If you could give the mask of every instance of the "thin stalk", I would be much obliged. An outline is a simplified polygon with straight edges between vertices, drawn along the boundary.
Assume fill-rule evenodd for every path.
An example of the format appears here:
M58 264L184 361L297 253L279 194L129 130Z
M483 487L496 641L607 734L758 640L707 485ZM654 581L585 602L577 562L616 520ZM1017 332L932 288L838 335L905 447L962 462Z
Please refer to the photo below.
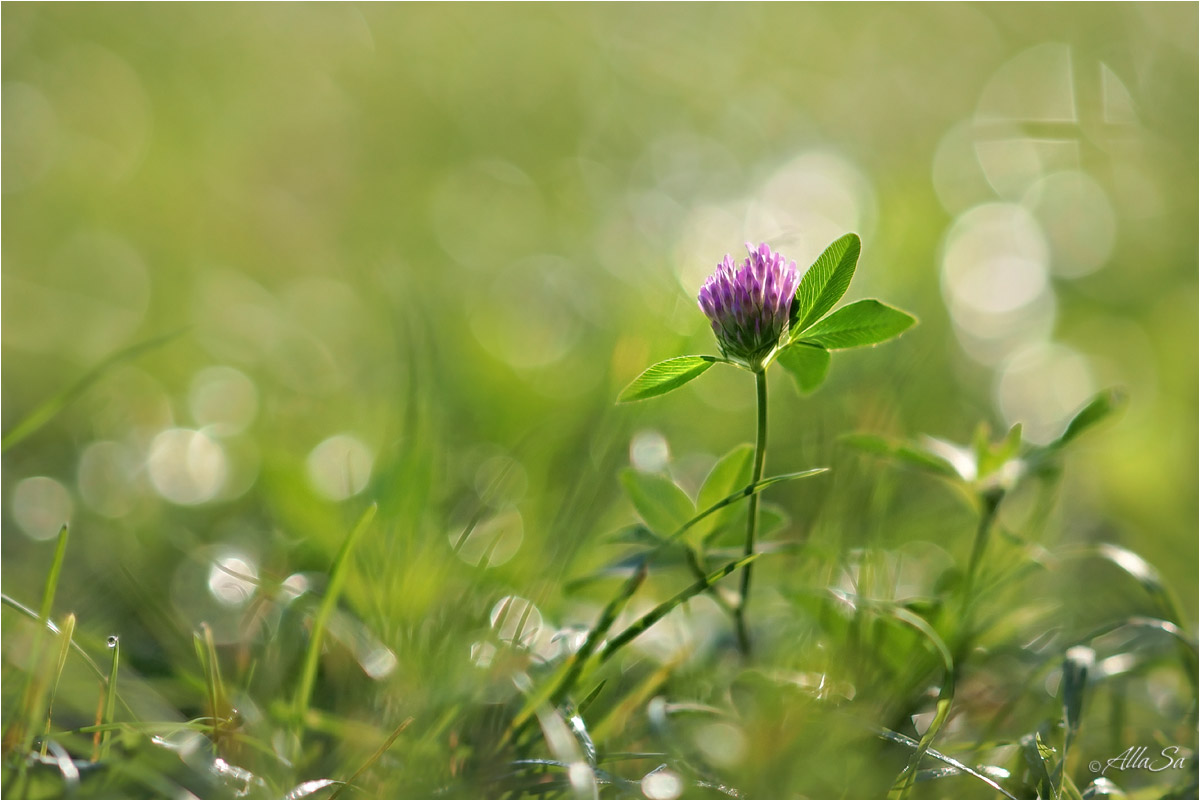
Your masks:
M755 373L757 394L757 430L754 462L751 483L760 482L764 470L767 432L767 386L765 369ZM752 564L748 564L743 568L740 590L740 599L735 616L737 635L740 649L745 656L749 656L752 648L746 623L746 612L751 584L752 572ZM758 519L758 493L750 496L744 554L746 558L753 554L756 540Z
M410 716L401 723L363 765L359 767L351 777L337 787L330 796L331 801L338 798L346 787L353 786L355 781L376 762L387 751L402 732L415 720Z
M981 513L965 577L963 602L965 608L971 604L977 572L987 545L1003 493L985 493L983 497L983 509Z
M65 620L60 633L60 645L58 657L54 671L49 700L47 704L46 717L42 740L41 754L44 758L48 752L52 722L53 707L62 673L69 653L77 617L72 613Z
M302 735L316 678L323 640L327 626L347 578L351 561L350 555L357 541L373 520L378 507L373 502L362 515L343 543L331 566L329 583L314 620L304 661L300 680L293 704L293 719L297 736Z
M112 651L112 658L110 671L103 696L102 714L101 724L109 724L114 723L117 680L120 656L119 637L114 635L108 638L107 645ZM108 756L112 732L106 730L102 733L99 748L99 759L103 760Z

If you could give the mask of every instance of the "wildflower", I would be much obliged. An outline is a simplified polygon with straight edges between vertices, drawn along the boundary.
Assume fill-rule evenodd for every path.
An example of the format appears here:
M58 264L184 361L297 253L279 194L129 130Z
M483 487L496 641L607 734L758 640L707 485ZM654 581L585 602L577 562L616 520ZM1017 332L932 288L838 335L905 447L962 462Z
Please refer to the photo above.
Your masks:
M710 320L719 344L725 357L742 363L754 370L761 369L766 359L788 332L790 314L800 277L794 261L786 261L781 254L773 252L764 242L756 249L748 243L749 257L738 267L728 254L701 288L698 298L700 308Z

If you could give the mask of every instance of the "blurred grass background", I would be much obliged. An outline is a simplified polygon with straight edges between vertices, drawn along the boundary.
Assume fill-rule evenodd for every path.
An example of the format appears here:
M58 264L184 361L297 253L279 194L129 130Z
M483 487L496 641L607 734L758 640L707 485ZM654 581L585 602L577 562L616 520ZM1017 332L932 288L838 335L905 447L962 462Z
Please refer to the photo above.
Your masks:
M240 573L312 590L366 500L379 500L384 529L366 543L348 593L369 653L394 653L397 711L429 680L428 666L462 660L439 691L452 698L470 678L465 645L507 594L529 599L558 624L589 624L599 606L559 598L562 583L605 561L601 536L633 519L616 483L617 468L664 469L693 492L719 454L752 437L752 380L719 368L671 398L618 409L612 399L647 363L679 353L716 350L694 294L713 264L746 241L767 241L804 266L840 233L858 231L865 249L850 297L879 296L915 313L922 323L896 344L835 359L830 383L806 400L772 376L772 471L831 465L835 472L784 495L789 539L828 536L846 547L926 543L964 559L973 521L949 492L846 452L835 438L850 429L967 441L979 420L1046 442L1096 389L1120 384L1131 398L1125 415L1073 452L1047 544L1105 541L1126 545L1157 566L1189 611L1197 606L1197 10L1193 4L493 5L93 5L28 3L3 6L3 430L120 347L185 327L178 339L106 372L49 425L3 454L3 592L35 607L60 524L70 520L73 538L56 607L77 612L84 635L122 634L122 659L177 710L197 705L177 667L192 659L191 631L208 621L223 648L245 641L252 586L211 568L214 558ZM481 507L495 535L492 556L451 555L452 541ZM4 613L6 676L28 634ZM322 686L322 708L367 710L366 699ZM1104 585L1106 574L1079 572L1063 597ZM756 579L765 588L795 565L764 566Z

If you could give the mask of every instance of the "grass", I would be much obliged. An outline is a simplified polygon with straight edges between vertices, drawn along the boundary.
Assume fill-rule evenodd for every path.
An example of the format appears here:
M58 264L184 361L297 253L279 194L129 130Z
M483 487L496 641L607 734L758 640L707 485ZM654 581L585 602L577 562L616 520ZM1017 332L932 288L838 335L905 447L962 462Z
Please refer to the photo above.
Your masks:
M97 643L72 639L89 626L87 611L54 615L56 589L68 553L65 527L44 585L40 614L9 598L5 629L30 636L22 704L6 704L5 797L195 794L204 797L627 797L643 795L760 797L780 792L855 797L1076 797L1107 786L1091 767L1143 742L1177 745L1195 763L1196 647L1171 593L1152 566L1126 547L1056 545L1048 504L1022 502L1052 490L1071 461L1065 446L1080 434L1075 425L1060 447L1026 449L1010 436L1000 459L985 438L975 445L983 474L966 481L949 475L936 455L860 436L837 448L833 474L849 476L829 490L807 538L762 543L750 556L722 562L724 550L737 552L749 498L770 492L766 510L821 469L769 477L712 502L663 538L637 525L607 546L600 539L567 562L596 565L596 552L615 557L589 581L544 580L528 601L510 594L487 621L486 606L505 582L489 570L489 558L464 573L461 530L438 545L405 532L427 512L382 494L360 514L329 563L324 590L301 594L256 631L264 608L282 605L279 587L260 580L233 641L218 645L206 622L196 629L191 664L168 663L156 679L119 669L123 639L109 638L110 669L97 685ZM867 510L849 514L836 501L869 485L916 487L933 498L949 483L965 501L957 541L890 543L873 536L854 545L849 532L870 522ZM766 568L753 619L756 652L743 654L723 600L736 592L723 584L752 561ZM1107 777L1142 797L1183 797L1195 791L1195 770L1190 769ZM996 492L986 472L1010 460L1053 465ZM1123 573L1102 584L1072 576L1073 564L1102 560ZM146 717L131 697L148 693L171 699L171 718ZM86 658L93 673L95 720L90 726L79 671ZM394 669L372 677L362 648L395 655ZM399 456L389 473L410 475L420 448ZM589 608L574 627L551 628L549 618ZM750 448L740 444L723 463L744 466ZM893 456L919 473L899 471L874 455ZM46 648L50 631L58 631L58 648Z

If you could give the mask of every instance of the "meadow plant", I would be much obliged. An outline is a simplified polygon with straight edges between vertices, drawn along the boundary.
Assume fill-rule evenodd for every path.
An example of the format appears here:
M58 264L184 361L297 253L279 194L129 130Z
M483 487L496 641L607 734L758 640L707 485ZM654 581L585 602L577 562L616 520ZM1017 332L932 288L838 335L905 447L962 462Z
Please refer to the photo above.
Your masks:
M826 315L848 290L862 246L858 235L848 234L832 243L802 277L794 264L762 242L757 248L747 243L748 256L739 266L727 255L700 289L698 301L716 336L722 356L680 356L648 367L621 395L621 401L641 400L674 390L702 374L715 363L726 363L751 372L756 380L757 424L743 555L748 559L754 554L758 524L758 492L750 490L763 479L767 444L767 368L776 360L792 374L801 392L813 392L827 376L831 350L872 346L898 336L917 321L911 315L873 299L860 300ZM733 611L739 646L745 655L752 650L746 615L751 586L752 564L742 568L739 600Z

